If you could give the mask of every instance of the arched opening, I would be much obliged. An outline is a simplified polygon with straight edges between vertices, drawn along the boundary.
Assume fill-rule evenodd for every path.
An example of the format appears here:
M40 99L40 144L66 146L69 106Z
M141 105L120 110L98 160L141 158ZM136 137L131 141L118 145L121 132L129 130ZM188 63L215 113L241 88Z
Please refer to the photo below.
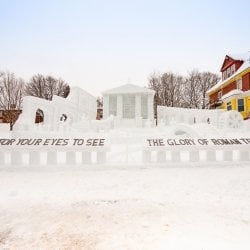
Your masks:
M61 123L62 122L66 122L67 120L67 115L66 114L62 114L60 118Z
M42 110L41 109L37 109L35 119L35 123L42 123L44 120L44 114Z

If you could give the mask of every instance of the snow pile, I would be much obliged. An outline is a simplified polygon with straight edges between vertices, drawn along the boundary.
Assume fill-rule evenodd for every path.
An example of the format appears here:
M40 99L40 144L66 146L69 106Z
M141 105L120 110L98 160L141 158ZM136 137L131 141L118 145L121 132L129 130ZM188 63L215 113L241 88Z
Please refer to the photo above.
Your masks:
M1 167L0 182L0 248L7 249L105 249L109 250L126 249L190 249L194 250L235 249L239 250L247 249L250 244L250 169L248 165L222 164L212 165L203 163L203 165L193 164L188 167L178 166L166 166L162 168L153 167L149 168L129 167L131 168L94 166L80 167L54 167L45 166L41 168L34 166L27 168L13 168Z

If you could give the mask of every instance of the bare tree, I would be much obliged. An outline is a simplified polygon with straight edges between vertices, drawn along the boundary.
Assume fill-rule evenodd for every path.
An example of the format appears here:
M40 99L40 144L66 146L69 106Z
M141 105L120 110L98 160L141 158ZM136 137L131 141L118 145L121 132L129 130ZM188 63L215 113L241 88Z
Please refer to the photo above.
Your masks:
M163 75L154 73L149 77L149 88L155 90L155 110L157 105L160 105L174 107L180 107L182 104L181 94L182 86L184 82L183 77L177 74L175 74L171 72L166 72L168 73L161 74Z
M184 103L185 107L190 108L199 108L201 101L200 87L201 79L201 75L198 71L194 70L192 71L191 71L186 79L183 91L183 95Z
M183 92L185 94L183 95L185 106L189 108L196 108L205 109L207 106L207 102L206 93L208 89L215 85L218 80L219 80L219 76L210 72L199 72L196 70L192 70L186 79Z
M62 97L67 97L70 91L69 85L63 80L59 78L60 79L57 79L52 76L44 76L40 74L36 74L38 75L34 75L26 85L25 88L25 94L28 95L34 96L48 100L52 100L54 94Z
M10 129L12 132L14 124L18 117L21 111L22 98L22 94L24 85L24 83L22 79L17 79L14 74L14 73L7 72L4 72L0 73L0 107L3 112L4 119L10 124Z
M201 104L201 108L204 109L208 107L208 102L206 92L218 82L220 78L219 75L211 73L212 72L205 72L201 73L201 78L200 87L202 103Z
M150 75L149 80L149 88L155 90L154 108L156 113L157 105L159 105L174 107L199 108L206 108L207 106L206 92L210 88L217 82L219 78L218 75L208 72L201 72L194 70L189 73L187 77L181 76L181 75L170 72L159 74L154 73Z
M149 88L154 90L155 91L154 102L154 113L156 117L157 111L157 105L162 105L162 101L160 96L161 90L161 75L158 73L155 72L151 74L148 79L149 80L149 84L148 86Z

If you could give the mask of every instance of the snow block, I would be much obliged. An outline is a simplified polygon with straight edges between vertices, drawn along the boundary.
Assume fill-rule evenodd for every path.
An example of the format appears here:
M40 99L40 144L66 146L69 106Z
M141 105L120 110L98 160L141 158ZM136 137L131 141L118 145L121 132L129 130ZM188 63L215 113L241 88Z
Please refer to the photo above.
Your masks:
M233 151L231 150L223 150L223 160L226 161L232 161L233 159Z
M192 162L196 162L200 160L199 151L197 150L193 150L189 152L189 161Z
M162 163L166 162L166 152L164 151L158 151L157 154L157 161L158 163Z
M51 152L47 152L47 164L52 164L50 165L54 164L57 164L57 152L49 151Z
M181 151L172 151L171 154L171 160L174 162L180 162L181 161L180 152Z
M107 156L106 152L97 152L97 159L96 159L98 164L106 163L106 159L107 158L106 154Z
M240 150L239 153L239 161L249 161L250 160L249 155L249 151L245 150L244 151Z
M76 153L73 151L69 151L67 152L66 153L66 164L72 165L70 164L76 164Z
M151 152L147 150L143 150L142 155L142 159L143 163L147 163L151 162Z
M10 154L11 165L21 165L22 163L22 153L18 151L12 151Z
M5 153L0 151L0 165L4 165L5 163Z
M83 164L87 164L91 163L91 152L82 152L82 162Z
M41 163L40 159L41 161L40 152L38 151L32 151L30 152L29 153L29 164L32 165L40 165Z
M207 150L206 153L206 160L209 161L216 161L216 151L214 150Z

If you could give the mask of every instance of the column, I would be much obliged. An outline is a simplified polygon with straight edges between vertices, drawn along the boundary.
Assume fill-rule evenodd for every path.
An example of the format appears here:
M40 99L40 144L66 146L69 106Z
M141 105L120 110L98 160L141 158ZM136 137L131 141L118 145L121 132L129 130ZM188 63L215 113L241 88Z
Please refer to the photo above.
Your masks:
M135 119L136 127L142 127L142 121L141 106L141 95L139 94L138 93L135 97Z
M154 118L153 103L153 95L149 94L148 97L148 119L153 120Z
M137 94L135 97L135 118L140 118L142 116L141 113L141 95Z
M117 95L117 117L121 119L122 117L123 119L123 100L122 95Z

